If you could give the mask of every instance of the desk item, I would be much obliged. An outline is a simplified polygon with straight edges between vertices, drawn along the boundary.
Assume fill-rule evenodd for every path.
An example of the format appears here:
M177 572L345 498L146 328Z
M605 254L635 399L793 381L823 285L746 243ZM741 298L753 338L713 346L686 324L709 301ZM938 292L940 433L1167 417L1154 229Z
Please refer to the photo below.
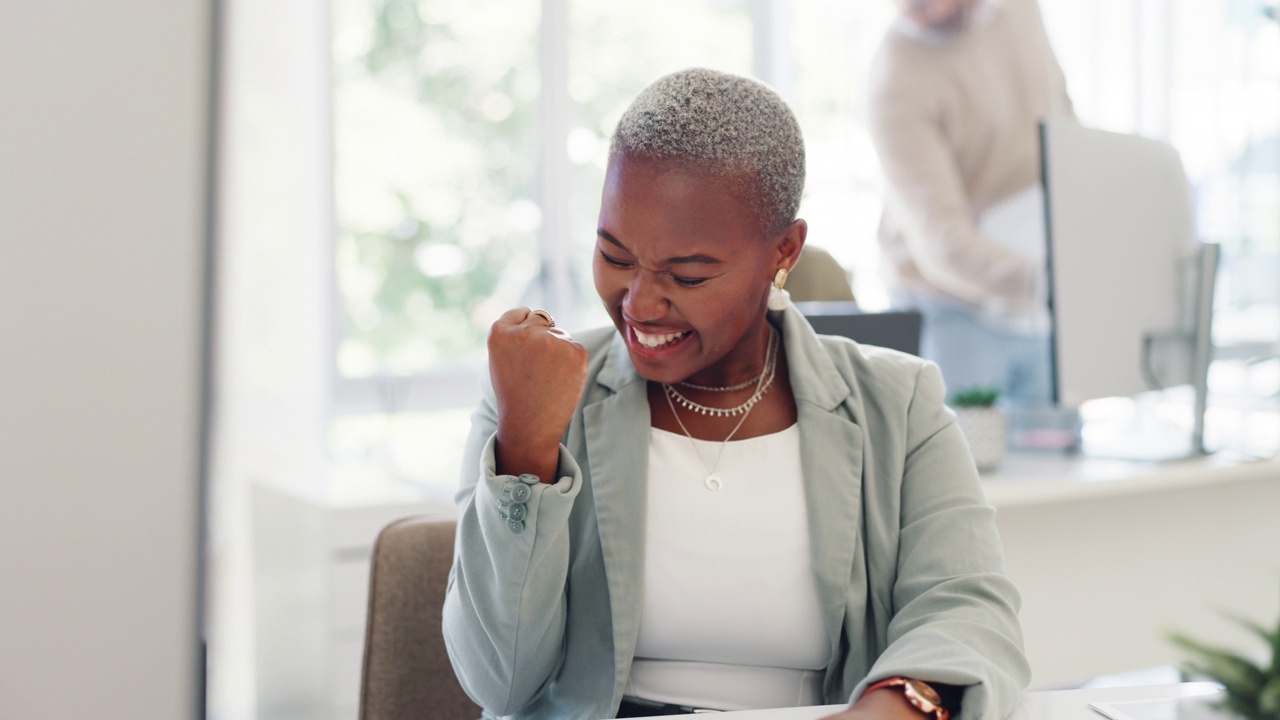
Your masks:
M1005 408L1008 425L1008 447L1012 450L1041 451L1066 451L1078 448L1081 435L1081 416L1077 408L1048 405L1015 405Z
M1047 291L1048 283L1045 269L1046 251L1046 233L1044 189L1042 183L1036 183L986 209L979 217L977 223L979 231L985 236L995 240L1014 252L1041 266L1034 300L1028 307L1010 308L999 297L988 301L982 308L982 313L990 321L1020 335L1045 336L1050 328Z
M1203 454L1203 426L1211 345L1213 293L1220 253L1217 244L1197 242L1189 186L1178 152L1168 144L1141 137L1086 128L1072 121L1052 121L1041 124L1042 182L1044 189L1054 402L1069 407L1096 398L1136 395L1147 390L1187 383L1195 388L1194 426L1189 439L1190 453ZM1123 448L1107 447L1106 455L1129 456Z
M1189 186L1177 151L1164 143L1142 137L1087 128L1068 120L1043 123L1041 133L1042 168L1046 197L1050 305L1053 321L1056 399L1070 406L1091 398L1132 395L1148 389L1143 372L1144 333L1178 328L1183 319L1180 289L1180 262L1197 249Z
M1112 720L1234 720L1234 716L1225 713L1214 706L1222 698L1223 692L1206 688L1206 694L1180 697L1112 702L1096 702L1088 704L1090 708Z
M922 316L918 311L863 312L855 302L805 302L795 304L817 333L847 337L859 343L889 348L919 356Z
M1006 420L1002 410L993 406L961 406L952 408L956 415L956 420L970 449L975 465L979 471L989 471L998 467L1005 456L1007 443Z

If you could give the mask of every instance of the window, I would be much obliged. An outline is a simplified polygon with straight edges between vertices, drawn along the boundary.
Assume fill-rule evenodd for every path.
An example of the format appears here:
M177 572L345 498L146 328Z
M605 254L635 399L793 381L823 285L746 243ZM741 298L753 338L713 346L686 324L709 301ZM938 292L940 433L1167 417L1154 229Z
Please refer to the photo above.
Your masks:
M874 237L882 200L878 165L863 124L863 77L895 4L887 0L331 0L326 3L233 3L229 9L226 137L223 277L238 283L220 309L230 331L220 349L223 370L218 477L211 491L211 707L216 717L248 717L282 697L294 708L313 702L354 708L359 645L309 631L332 596L311 591L277 599L278 589L297 578L296 544L332 560L327 547L298 538L297 511L262 505L261 488L286 488L306 507L363 510L387 501L387 484L411 481L393 496L420 499L423 485L452 490L483 368L483 339L493 316L512 304L546 305L570 329L602 322L582 248L592 241L605 144L617 115L640 88L663 72L694 64L756 75L780 90L797 111L809 149L808 183L801 211L811 224L810 240L852 268L858 298L872 309L885 304ZM1192 182L1202 237L1225 244L1216 323L1227 360L1216 365L1209 429L1274 452L1280 429L1264 412L1280 394L1275 348L1280 209L1280 24L1261 0L1039 0L1080 117L1090 125L1166 139L1179 149ZM308 651L263 658L253 626L304 628ZM316 318L331 291L332 317ZM332 179L324 151L332 136ZM331 179L335 215L327 215Z
M606 323L592 288L589 259L608 139L617 118L635 93L662 73L697 64L761 77L787 97L797 112L808 143L809 173L802 213L811 223L810 243L827 249L853 272L856 292L865 307L886 306L874 237L882 198L878 165L864 126L863 84L872 54L894 11L893 3L820 0L332 0L337 316L335 421L330 443L339 464L384 463L410 478L452 485L469 409L476 401L486 328L502 310L520 304L547 307L570 329ZM1251 0L1040 0L1079 117L1089 125L1165 139L1179 148L1191 179L1203 238L1224 243L1225 259L1218 301L1219 341L1239 347L1272 347L1280 324L1274 278L1280 234L1280 26ZM1246 393L1265 392L1242 375L1233 380Z
M1199 235L1201 240L1221 243L1223 252L1215 301L1214 337L1217 359L1210 371L1211 404L1205 421L1209 447L1228 445L1246 452L1274 452L1280 431L1274 420L1275 399L1280 388L1280 366L1275 359L1277 334L1280 329L1280 299L1275 278L1280 261L1280 24L1275 21L1274 4L1250 0L1128 0L1041 0L1049 33L1065 72L1078 116L1087 124L1115 131L1137 133L1169 142L1179 151L1190 182Z
M336 263L338 321L336 410L329 443L339 466L384 465L394 474L445 485L454 483L470 409L476 403L487 327L504 309L521 304L546 307L570 330L606 323L591 281L590 253L609 139L618 117L638 91L661 74L697 64L746 75L753 72L756 19L782 18L769 2L654 0L549 0L545 2L410 2L406 0L333 0Z

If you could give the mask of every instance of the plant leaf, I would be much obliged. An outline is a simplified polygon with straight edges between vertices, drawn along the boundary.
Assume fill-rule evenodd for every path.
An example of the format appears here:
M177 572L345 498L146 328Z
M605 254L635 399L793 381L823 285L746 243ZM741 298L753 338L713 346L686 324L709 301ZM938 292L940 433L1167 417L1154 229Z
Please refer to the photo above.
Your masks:
M1280 675L1273 675L1259 694L1258 701L1258 708L1263 715L1280 716Z
M1181 634L1170 634L1169 639L1192 654L1196 660L1188 668L1221 682L1225 686L1229 695L1237 695L1256 706L1258 696L1268 679L1263 671L1247 659L1241 656L1219 648L1208 646Z
M1270 651L1273 671L1278 670L1277 662L1280 658L1280 625L1273 630L1269 629L1257 622L1233 612L1223 610L1222 614L1227 618L1255 634L1265 641Z

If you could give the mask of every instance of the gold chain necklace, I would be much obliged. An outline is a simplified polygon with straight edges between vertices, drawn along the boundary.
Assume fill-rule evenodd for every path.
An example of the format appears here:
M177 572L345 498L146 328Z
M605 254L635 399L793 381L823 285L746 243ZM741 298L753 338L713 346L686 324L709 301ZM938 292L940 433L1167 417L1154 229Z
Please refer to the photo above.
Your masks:
M754 382L757 386L755 392L746 401L732 408L716 408L697 403L685 397L673 385L663 384L663 388L669 402L673 400L689 410L713 417L733 417L747 413L756 405L771 386L775 376L777 353L779 340L777 332L770 325L771 335L764 368L761 374Z
M751 399L740 408L746 406L741 412L742 416L726 438L720 443L714 464L708 468L694 438L680 418L672 397L671 386L664 384L664 396L678 425L689 440L693 450L707 474L704 479L704 486L711 491L723 490L724 483L717 473L718 468L724 449L744 424L750 412L772 382L776 365L776 356L778 344L778 334L771 328L771 339L766 361L766 369L757 379L757 388Z

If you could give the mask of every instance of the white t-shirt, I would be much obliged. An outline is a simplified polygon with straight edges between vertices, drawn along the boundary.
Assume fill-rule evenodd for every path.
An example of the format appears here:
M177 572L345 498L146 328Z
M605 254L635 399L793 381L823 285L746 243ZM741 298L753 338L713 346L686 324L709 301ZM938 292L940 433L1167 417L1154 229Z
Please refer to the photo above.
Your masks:
M722 443L699 440L653 428L650 434L643 608L634 662L626 695L668 703L732 710L821 704L821 681L831 649L823 620L813 563L801 465L799 428L795 425L779 433L727 443L717 464ZM719 490L709 489L704 481L712 466L723 484Z

